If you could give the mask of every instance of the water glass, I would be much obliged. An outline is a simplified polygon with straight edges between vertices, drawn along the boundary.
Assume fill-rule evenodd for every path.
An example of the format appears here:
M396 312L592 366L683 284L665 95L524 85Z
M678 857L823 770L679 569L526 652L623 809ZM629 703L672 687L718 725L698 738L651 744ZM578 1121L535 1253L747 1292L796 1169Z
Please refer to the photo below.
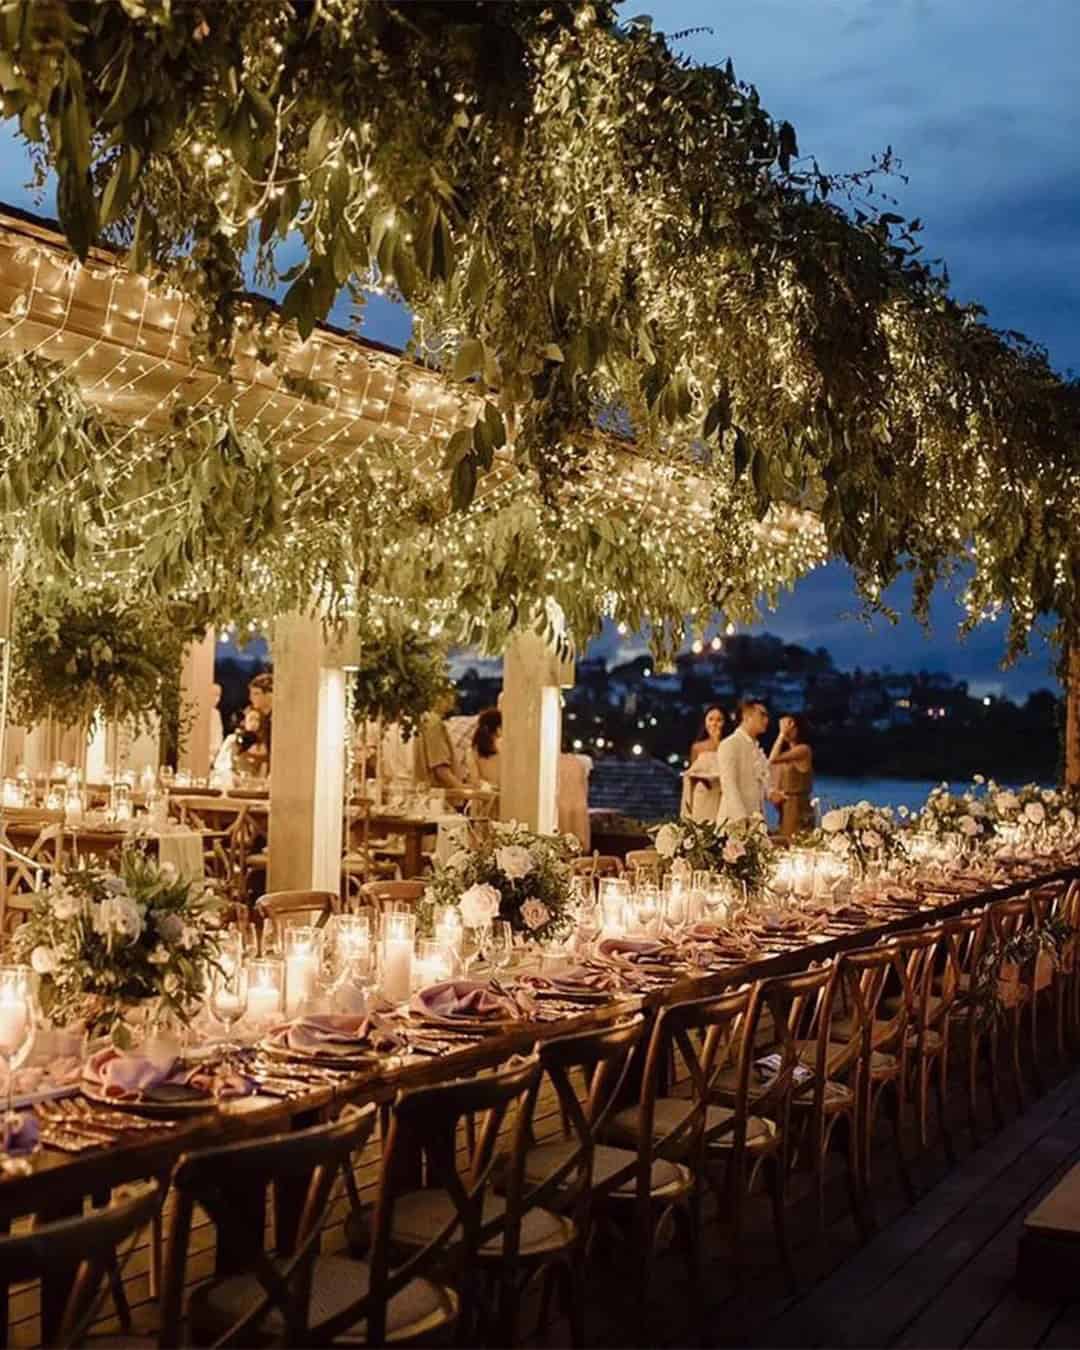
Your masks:
M28 1160L11 1157L8 1151L8 1142L17 1120L12 1110L15 1071L24 1063L33 1045L35 1030L33 987L33 973L29 965L0 966L0 1057L6 1072L6 1090L5 1109L0 1136L0 1173L23 1174L29 1170Z
M258 1028L266 1028L281 1019L284 999L284 966L281 960L273 958L247 960L247 1003L250 1022Z
M464 927L461 951L461 960L464 971L467 976L474 963L482 962L486 952L490 950L492 922L488 922L478 925Z
M249 995L248 968L242 959L231 960L225 959L213 968L211 974L210 1008L214 1017L225 1026L228 1039L222 1045L223 1057L227 1063L238 1049L232 1038L232 1028L246 1015Z
M496 971L504 971L511 965L513 958L513 933L509 921L500 919L492 920L490 932L489 959L492 966Z

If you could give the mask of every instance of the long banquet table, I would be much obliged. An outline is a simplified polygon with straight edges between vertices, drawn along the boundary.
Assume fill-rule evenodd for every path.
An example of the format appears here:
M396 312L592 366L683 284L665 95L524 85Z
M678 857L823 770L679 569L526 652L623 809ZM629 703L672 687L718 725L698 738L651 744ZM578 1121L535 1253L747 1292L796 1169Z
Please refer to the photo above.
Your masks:
M117 1143L75 1155L44 1148L33 1157L30 1174L0 1179L0 1232L18 1217L32 1215L45 1222L81 1212L85 1195L103 1197L113 1187L149 1177L167 1178L181 1154L199 1146L276 1133L310 1125L343 1103L390 1102L400 1089L440 1081L498 1064L514 1053L528 1051L535 1043L690 998L702 997L732 984L786 974L897 933L1045 885L1080 878L1080 858L942 902L935 902L865 927L815 936L748 961L676 979L648 992L614 995L609 1001L556 1020L525 1022L436 1056L391 1057L380 1069L283 1099L258 1095L225 1103L219 1107L159 1129L146 1129ZM233 1269L253 1243L262 1241L266 1197L257 1194L246 1211L235 1213L235 1229L218 1237L216 1270ZM59 1271L41 1289L42 1338L47 1344L71 1273ZM295 1196L277 1195L276 1232L280 1244L295 1224Z

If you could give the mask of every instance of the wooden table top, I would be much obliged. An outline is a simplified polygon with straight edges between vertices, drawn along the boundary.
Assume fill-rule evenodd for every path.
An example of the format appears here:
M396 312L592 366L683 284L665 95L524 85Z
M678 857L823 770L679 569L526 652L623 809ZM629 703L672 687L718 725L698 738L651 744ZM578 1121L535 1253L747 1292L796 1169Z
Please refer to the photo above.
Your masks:
M182 1153L202 1145L278 1132L312 1122L322 1110L338 1102L390 1101L399 1089L448 1080L458 1074L498 1064L514 1053L528 1052L536 1042L587 1029L644 1010L710 994L732 984L787 974L854 948L865 947L884 937L1046 884L1080 877L1079 860L937 903L846 933L821 935L750 960L705 973L684 974L648 992L619 995L557 1021L522 1022L439 1056L390 1057L378 1068L284 1101L259 1095L226 1103L159 1129L143 1129L115 1144L73 1155L46 1148L34 1155L29 1175L0 1178L0 1221L46 1209L61 1195L87 1194L141 1178L167 1175Z

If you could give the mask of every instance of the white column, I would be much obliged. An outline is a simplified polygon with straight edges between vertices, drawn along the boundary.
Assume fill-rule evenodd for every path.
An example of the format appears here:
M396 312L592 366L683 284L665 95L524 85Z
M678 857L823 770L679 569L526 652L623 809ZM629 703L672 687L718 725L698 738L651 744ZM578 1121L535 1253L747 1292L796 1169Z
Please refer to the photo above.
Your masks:
M301 889L339 890L341 871L345 743L345 680L340 649L327 642L318 616L291 614L276 620L273 633L274 691L271 760L270 853L268 887L271 891Z
M547 833L557 830L557 780L562 731L561 688L573 683L573 661L561 661L554 649L537 633L523 631L512 636L504 655L502 712L503 724L500 758L500 815L503 820L516 820L534 830Z
M200 642L190 644L185 650L181 672L181 697L182 717L188 715L188 730L178 757L178 767L197 777L206 777L210 770L212 691L216 642L216 631L210 628Z

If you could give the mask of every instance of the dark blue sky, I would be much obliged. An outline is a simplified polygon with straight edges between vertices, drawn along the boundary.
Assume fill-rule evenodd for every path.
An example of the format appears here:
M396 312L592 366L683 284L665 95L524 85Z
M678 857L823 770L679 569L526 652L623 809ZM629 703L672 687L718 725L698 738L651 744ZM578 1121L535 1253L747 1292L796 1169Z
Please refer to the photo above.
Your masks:
M865 167L873 154L891 144L911 181L887 186L905 214L922 218L927 255L946 259L957 296L984 303L995 326L1019 329L1046 346L1056 368L1080 370L1080 103L1076 90L1080 55L1080 0L690 0L646 0L622 5L624 17L650 12L656 27L671 34L703 26L713 30L681 38L676 46L696 59L720 63L731 56L741 77L756 84L768 110L795 123L803 154L813 153L827 171ZM869 631L852 617L858 606L846 567L833 563L800 582L761 627L797 643L829 647L838 666L942 669L970 682L974 692L1005 692L1016 698L1052 682L1050 651L1041 643L1010 671L1001 672L1002 625L985 626L962 643L955 632L961 611L947 592L935 598L930 636L906 617L896 629L878 620ZM52 214L52 201L35 202L23 187L31 171L20 142L0 128L0 199ZM368 310L366 334L399 345L408 336L408 317L377 301ZM910 589L903 582L888 599L903 610Z

